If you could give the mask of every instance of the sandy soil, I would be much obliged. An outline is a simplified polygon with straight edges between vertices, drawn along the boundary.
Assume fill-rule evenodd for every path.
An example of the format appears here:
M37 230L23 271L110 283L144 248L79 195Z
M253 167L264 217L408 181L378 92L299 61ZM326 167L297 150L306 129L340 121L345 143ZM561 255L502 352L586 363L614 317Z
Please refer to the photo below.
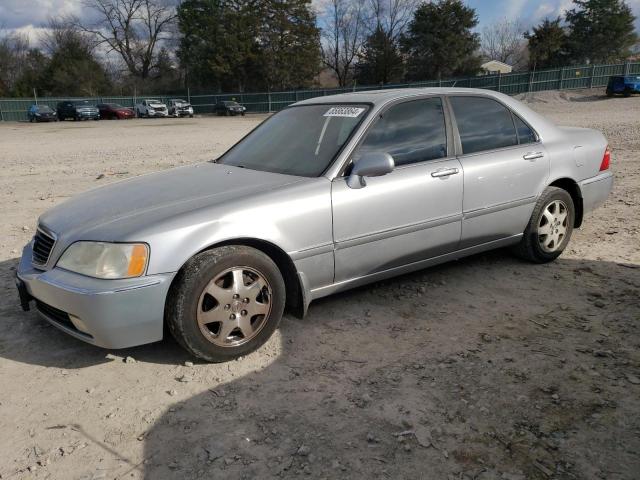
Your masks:
M0 479L70 479L323 478L534 479L637 479L640 471L640 164L640 98L606 99L587 92L536 94L525 101L560 124L594 127L605 131L613 149L616 188L605 206L586 218L564 255L552 265L530 265L502 251L488 253L327 298L312 305L306 319L284 318L280 331L258 352L233 363L210 365L192 361L172 340L123 351L106 351L83 344L19 308L12 279L20 250L32 235L38 214L72 194L119 178L212 158L257 124L261 117L145 120L51 124L0 124L0 193L2 229L0 253Z

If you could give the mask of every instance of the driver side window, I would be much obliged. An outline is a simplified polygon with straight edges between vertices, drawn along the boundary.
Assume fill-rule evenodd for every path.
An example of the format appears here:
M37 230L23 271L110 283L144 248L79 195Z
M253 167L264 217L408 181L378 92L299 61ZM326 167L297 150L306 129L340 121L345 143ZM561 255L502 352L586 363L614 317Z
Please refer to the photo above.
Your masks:
M371 152L387 152L394 158L395 166L399 166L447 157L447 148L445 118L441 98L429 98L404 102L394 106L383 112L376 122L367 133L365 138L354 154L353 161L357 161L363 154Z

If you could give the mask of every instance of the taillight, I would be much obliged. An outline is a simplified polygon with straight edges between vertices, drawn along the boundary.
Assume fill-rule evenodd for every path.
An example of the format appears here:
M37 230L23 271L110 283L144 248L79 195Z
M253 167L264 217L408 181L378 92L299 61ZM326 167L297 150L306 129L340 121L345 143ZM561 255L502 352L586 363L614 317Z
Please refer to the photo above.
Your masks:
M611 153L609 147L610 146L607 146L600 166L600 171L604 171L609 169L610 165Z

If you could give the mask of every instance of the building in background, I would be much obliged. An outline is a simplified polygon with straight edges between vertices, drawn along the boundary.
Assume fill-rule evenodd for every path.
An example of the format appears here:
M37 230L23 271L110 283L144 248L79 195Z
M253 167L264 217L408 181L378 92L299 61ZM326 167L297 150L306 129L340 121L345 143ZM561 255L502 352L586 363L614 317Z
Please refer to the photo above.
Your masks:
M480 75L503 74L507 74L512 72L513 68L512 66L496 60L491 60L481 65L481 71Z

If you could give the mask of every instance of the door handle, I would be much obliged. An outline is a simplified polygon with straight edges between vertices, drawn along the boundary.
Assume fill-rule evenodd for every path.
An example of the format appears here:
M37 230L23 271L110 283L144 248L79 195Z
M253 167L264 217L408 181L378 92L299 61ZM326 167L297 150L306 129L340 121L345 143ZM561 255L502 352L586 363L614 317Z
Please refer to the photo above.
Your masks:
M451 175L458 174L460 169L456 168L446 168L444 169L440 169L433 172L431 172L431 176L435 178L440 177L447 177Z
M523 159L530 161L540 158L544 157L544 153L542 152L529 152L524 155L523 154Z

